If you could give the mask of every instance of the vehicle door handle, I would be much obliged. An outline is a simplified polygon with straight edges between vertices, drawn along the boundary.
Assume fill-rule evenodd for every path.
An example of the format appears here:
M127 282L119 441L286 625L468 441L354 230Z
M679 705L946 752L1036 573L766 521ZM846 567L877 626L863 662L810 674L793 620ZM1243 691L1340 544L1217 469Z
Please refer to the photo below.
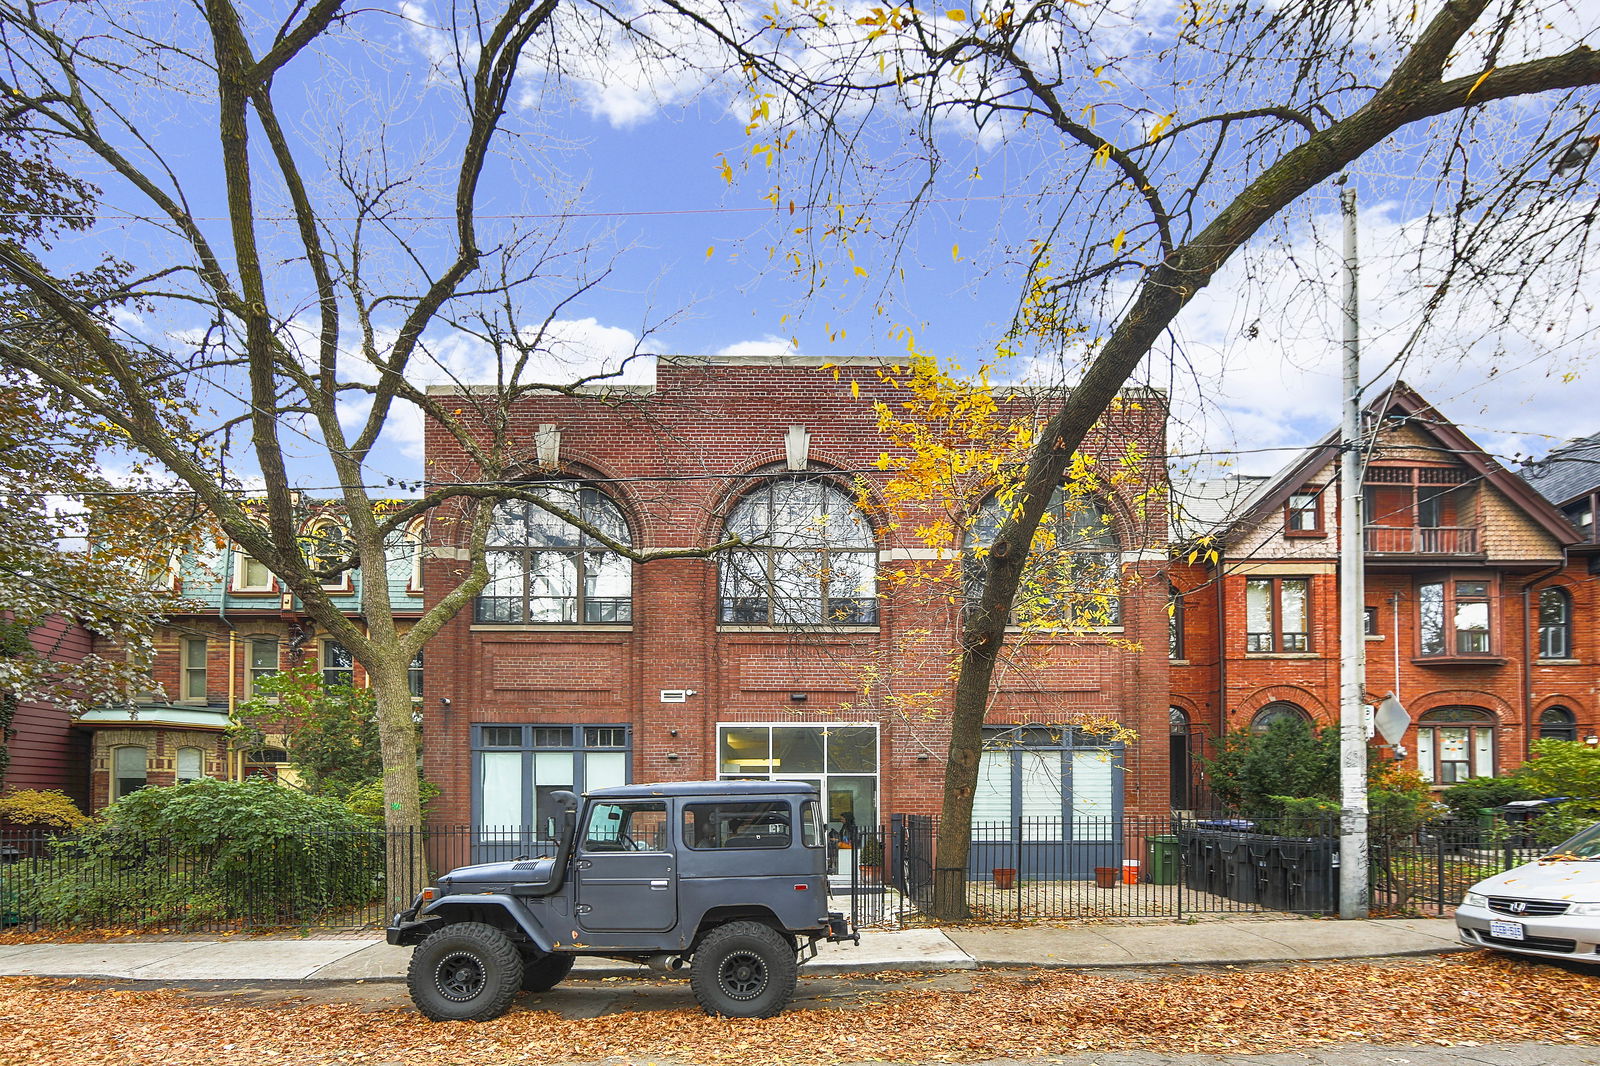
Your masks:
M666 890L670 884L670 880L651 880L649 887L653 890Z

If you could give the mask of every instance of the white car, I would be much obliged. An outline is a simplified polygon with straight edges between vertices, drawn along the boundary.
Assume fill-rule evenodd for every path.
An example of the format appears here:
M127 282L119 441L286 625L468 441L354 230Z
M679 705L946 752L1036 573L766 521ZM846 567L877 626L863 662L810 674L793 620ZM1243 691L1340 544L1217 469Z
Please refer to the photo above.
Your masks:
M1600 964L1600 823L1576 835L1537 860L1478 882L1467 891L1455 915L1460 940L1467 946Z

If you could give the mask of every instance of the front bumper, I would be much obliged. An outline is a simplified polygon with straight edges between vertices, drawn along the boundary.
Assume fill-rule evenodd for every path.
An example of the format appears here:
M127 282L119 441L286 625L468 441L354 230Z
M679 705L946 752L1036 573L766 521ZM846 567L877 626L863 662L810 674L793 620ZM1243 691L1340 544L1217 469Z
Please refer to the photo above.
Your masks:
M1600 964L1600 916L1523 916L1505 914L1482 907L1459 906L1456 911L1455 920L1461 943L1471 948L1485 948L1526 955ZM1494 935L1491 922L1510 922L1522 927L1523 939Z

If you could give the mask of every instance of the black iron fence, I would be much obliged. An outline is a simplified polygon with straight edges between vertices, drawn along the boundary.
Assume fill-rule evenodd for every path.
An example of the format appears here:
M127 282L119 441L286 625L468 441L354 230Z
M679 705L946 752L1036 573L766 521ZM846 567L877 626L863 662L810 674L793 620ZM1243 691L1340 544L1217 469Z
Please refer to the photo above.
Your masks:
M1276 825L1219 817L1028 818L974 825L965 867L942 866L937 849L938 821L927 816L897 815L885 826L861 826L829 849L828 868L833 903L862 926L918 923L932 918L936 894L962 893L975 920L1060 920L1256 912L1337 913L1339 859L1336 822L1300 820ZM0 834L0 926L216 931L285 928L370 928L380 926L428 877L470 863L539 849L536 842L512 840L472 827L433 827L413 832L302 832L246 842L222 838L200 846L93 831L73 836L21 831ZM1448 913L1471 883L1536 857L1542 850L1529 839L1484 827L1443 822L1401 829L1373 821L1369 856L1372 907L1381 913Z

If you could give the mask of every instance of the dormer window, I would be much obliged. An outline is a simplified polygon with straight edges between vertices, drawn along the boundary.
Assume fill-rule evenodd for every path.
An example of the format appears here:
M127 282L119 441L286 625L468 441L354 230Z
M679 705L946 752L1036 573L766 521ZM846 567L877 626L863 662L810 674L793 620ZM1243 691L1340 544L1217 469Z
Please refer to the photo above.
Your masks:
M234 550L234 572L231 590L235 592L273 592L275 585L274 576L267 566L239 549Z
M308 528L303 538L304 552L313 569L324 574L321 580L322 588L331 591L349 591L351 587L351 571L346 569L330 576L328 572L341 565L350 555L349 540L344 528L335 521L325 519L316 522Z
M1285 506L1285 533L1290 536L1325 536L1322 506L1323 491L1319 489L1308 489L1290 495Z

